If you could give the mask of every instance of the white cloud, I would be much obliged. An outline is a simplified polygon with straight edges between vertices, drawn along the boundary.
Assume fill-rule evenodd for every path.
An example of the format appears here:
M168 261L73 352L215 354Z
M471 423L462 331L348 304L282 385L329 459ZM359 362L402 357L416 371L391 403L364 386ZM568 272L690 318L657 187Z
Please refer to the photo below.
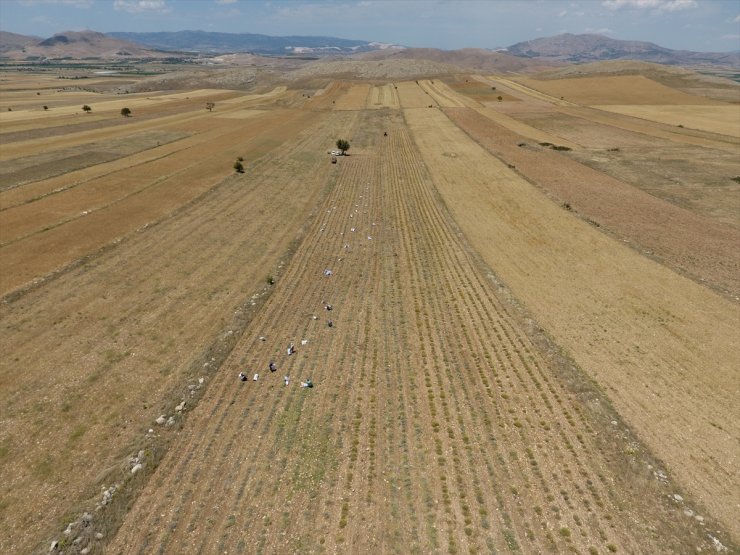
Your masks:
M736 23L740 23L740 15L737 15L732 21Z
M670 12L696 8L698 7L696 0L672 0L667 2L660 8L662 11L666 11Z
M602 5L610 10L633 9L649 9L655 11L656 13L673 12L696 8L698 7L696 0L603 0Z
M724 35L720 38L723 40L740 40L740 34L726 34L728 35Z
M118 11L123 11L134 14L147 12L168 13L170 10L164 0L114 0L114 9Z
M237 3L238 0L215 0L216 4L224 5L233 4Z
M596 28L598 29L590 28L586 28L585 31L586 33L604 35L613 35L614 33L615 32L611 29L607 28Z
M568 11L566 10L562 10L562 11L558 13L558 17L562 18L568 14Z
M45 4L57 4L71 6L79 8L90 8L93 4L93 0L23 0L22 3L24 5L31 6Z

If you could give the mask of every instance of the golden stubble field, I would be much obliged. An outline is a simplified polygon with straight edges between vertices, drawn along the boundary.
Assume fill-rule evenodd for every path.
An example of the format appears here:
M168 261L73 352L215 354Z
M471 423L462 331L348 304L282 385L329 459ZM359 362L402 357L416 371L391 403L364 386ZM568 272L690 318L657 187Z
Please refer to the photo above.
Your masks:
M335 82L318 91L275 90L264 95L210 89L120 97L81 93L53 98L55 108L39 113L32 79L25 75L26 96L9 79L0 83L0 98L17 106L0 120L0 284L1 288L0 447L0 521L13 532L0 540L3 553L48 552L52 540L62 553L331 553L523 552L672 553L736 546L738 498L738 339L737 234L727 199L712 193L713 178L734 168L731 151L739 139L724 128L677 130L589 107L495 75L371 84ZM667 153L701 144L717 164L694 164L690 204L675 185L634 181L625 166L644 141ZM351 141L350 155L330 165L327 152L339 136ZM587 162L602 153L605 137L619 137L620 149L598 165ZM605 77L606 103L617 106L613 80ZM232 172L236 156L244 157L245 174ZM577 116L580 126L551 124ZM132 107L133 118L120 117L122 106ZM598 95L598 83L589 83L588 95ZM553 152L547 142L573 149Z

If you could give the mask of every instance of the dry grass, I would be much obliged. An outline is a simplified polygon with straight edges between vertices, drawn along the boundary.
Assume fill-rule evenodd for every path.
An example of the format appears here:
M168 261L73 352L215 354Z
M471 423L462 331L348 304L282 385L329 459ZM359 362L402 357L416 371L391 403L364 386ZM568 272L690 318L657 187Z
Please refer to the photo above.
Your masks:
M93 511L103 485L126 483L112 507L95 514L92 529L106 532L94 553L297 552L631 552L672 553L711 549L709 531L730 547L738 532L728 508L735 506L738 415L732 394L737 366L736 304L629 248L579 213L531 184L538 172L499 160L496 145L463 133L440 108L470 115L486 130L485 115L542 141L579 150L557 153L536 145L526 154L542 154L543 166L566 156L574 176L578 154L589 147L585 134L568 143L559 132L522 123L520 114L554 110L618 122L634 119L568 104L508 80L477 79L474 87L449 86L465 77L367 83L328 80L306 71L303 90L274 89L264 94L184 90L161 101L143 98L129 119L110 108L79 116L62 111L47 121L28 110L3 126L6 191L0 192L0 223L10 239L0 246L4 298L0 310L0 397L6 425L0 428L1 518L14 533L0 539L3 553L43 552L81 510ZM90 145L122 156L82 166L69 155ZM671 140L732 148L723 138L680 129ZM127 458L141 448L152 450L146 470L130 479ZM152 424L183 398L190 401L172 428ZM331 165L326 154L339 136L352 143L350 155ZM32 175L28 161L44 155L60 173ZM419 71L403 63L366 63L367 72ZM478 87L496 87L507 100L488 102ZM668 133L660 124L637 120L645 132ZM260 374L260 381L238 382L239 371ZM683 513L690 508L706 517L706 527ZM326 75L358 68L338 61ZM244 157L245 174L232 173L236 157ZM155 146L155 131L177 140ZM190 391L202 376L208 388ZM316 388L297 387L310 376ZM138 147L121 154L120 144ZM291 341L299 351L284 354Z

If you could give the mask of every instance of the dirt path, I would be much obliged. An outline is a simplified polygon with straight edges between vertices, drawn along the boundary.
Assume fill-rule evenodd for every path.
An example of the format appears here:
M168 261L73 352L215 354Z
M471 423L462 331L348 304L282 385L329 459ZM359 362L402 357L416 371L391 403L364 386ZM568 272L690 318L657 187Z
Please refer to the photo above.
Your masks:
M441 207L430 177L398 114L368 111L360 125L368 139L340 163L337 183L269 300L247 330L185 426L178 444L162 461L108 551L112 553L281 552L362 552L395 553L599 550L674 552L705 542L699 529L678 521L673 506L662 504L659 482L628 469L622 436L602 427L528 339L501 301ZM238 382L239 371L261 374L259 381ZM313 389L300 389L299 382L310 377L316 385ZM275 375L266 370L271 359L279 366ZM290 341L298 348L293 356L285 354ZM291 385L283 386L282 376L290 375Z
M439 111L406 110L406 118L425 163L450 210L475 248L547 331L610 396L618 410L691 495L738 538L736 513L740 488L736 471L740 415L735 400L740 359L737 351L739 312L738 306L626 248L565 211L476 144Z

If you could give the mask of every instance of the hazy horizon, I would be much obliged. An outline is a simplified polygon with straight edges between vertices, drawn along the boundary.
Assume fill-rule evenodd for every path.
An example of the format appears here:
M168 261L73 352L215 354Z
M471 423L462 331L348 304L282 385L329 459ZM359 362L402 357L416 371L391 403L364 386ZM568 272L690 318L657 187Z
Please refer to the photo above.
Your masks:
M601 34L615 39L653 42L667 48L705 52L724 52L740 50L740 4L732 0L488 0L347 0L343 1L231 0L3 0L0 4L0 30L46 38L63 31L92 30L102 32L147 32L196 30L212 32L261 34L273 36L325 36L448 50L463 48L498 48L524 41L566 33L581 34L588 33Z

